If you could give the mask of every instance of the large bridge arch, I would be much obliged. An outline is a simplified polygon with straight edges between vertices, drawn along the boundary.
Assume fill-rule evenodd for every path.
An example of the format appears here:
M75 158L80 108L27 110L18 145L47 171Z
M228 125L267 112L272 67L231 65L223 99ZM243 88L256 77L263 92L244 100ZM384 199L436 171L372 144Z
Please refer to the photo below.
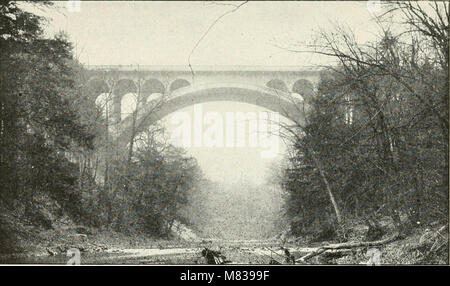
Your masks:
M215 101L233 101L251 104L266 108L298 123L304 124L306 109L304 105L301 109L296 100L290 93L266 87L235 83L222 83L218 84L193 85L181 88L176 90L167 97L161 107L155 111L152 104L145 105L140 112L136 124L137 128L137 132L141 132L148 128L151 124L178 110L192 105L197 104ZM116 139L119 143L127 143L131 134L131 129L132 119L129 117L123 120L117 133Z

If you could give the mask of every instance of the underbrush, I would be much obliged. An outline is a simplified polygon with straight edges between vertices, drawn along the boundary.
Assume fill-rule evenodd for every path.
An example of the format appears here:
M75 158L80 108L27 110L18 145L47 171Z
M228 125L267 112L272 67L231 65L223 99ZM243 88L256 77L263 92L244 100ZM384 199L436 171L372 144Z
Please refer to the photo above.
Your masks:
M378 257L374 264L393 265L398 265L449 264L448 226L435 223L421 226L407 224L401 227L402 231L395 240L381 245L369 247L357 247L334 253L325 253L311 259L310 263L319 264L345 264L349 265L362 264L366 264L376 252ZM321 244L339 243L344 241L357 243L384 239L389 237L396 233L396 229L393 224L389 219L382 219L379 225L383 233L378 239L370 239L370 228L365 224L355 221L347 224L345 231L345 239L339 238L338 233L332 232L335 235L330 236L325 239L321 236L311 237L308 243L316 243L320 238ZM329 229L325 229L323 233L331 233Z
M385 265L412 265L435 264L449 265L448 248L448 233L446 229L444 233L439 232L439 228L437 227L433 229L426 229L422 228L414 230L414 232L407 237L376 247L362 248L355 250L348 255L329 261L334 264L366 264L370 258L370 249L377 249L380 253L380 264ZM436 234L440 233L432 238L424 238L431 233Z
M184 246L188 242L170 235L166 238L156 238L142 231L130 231L123 233L114 230L110 227L104 227L87 226L78 220L74 220L68 215L61 211L61 207L52 198L46 197L33 205L32 209L26 211L24 205L18 205L14 208L0 205L0 257L18 257L32 255L40 256L62 254L72 247L78 248L81 252L97 252L112 248L165 248L175 246Z

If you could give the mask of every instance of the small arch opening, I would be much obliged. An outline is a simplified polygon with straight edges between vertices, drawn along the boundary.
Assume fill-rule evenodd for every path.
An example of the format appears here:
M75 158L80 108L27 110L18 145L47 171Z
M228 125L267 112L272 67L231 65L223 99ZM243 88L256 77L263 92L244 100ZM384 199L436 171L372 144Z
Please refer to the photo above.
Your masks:
M121 120L125 119L126 117L130 115L136 110L137 104L137 94L135 93L128 93L124 95L121 100Z
M309 101L311 100L314 94L314 87L311 82L305 79L298 79L294 84L292 90L293 93L297 93L301 95L304 100Z
M163 83L156 79L153 78L146 80L141 89L141 93L143 97L141 101L148 101L150 97L155 94L164 94L165 92L165 87Z
M106 118L107 114L110 116L111 116L113 109L113 99L111 94L109 93L101 93L95 100L95 105L101 110L102 114L102 116Z
M176 79L176 80L172 82L170 86L170 90L171 92L177 90L177 89L185 87L190 85L190 82L184 79Z
M288 89L286 85L282 80L278 79L273 79L266 83L266 85L267 87L279 90L286 92L288 92Z
M131 93L136 93L137 91L137 89L135 83L130 79L120 79L116 84L113 91L114 94L120 97L126 94Z

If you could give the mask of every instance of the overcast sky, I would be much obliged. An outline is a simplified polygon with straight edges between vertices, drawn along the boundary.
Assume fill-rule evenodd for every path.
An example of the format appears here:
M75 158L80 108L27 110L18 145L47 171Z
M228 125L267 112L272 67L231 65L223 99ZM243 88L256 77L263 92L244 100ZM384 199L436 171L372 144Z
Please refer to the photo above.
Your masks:
M75 46L75 53L82 63L92 65L127 65L131 64L148 65L187 65L189 56L193 48L216 19L242 2L143 2L95 1L81 2L80 11L68 12L65 1L57 1L54 8L40 12L50 19L45 32L50 36L61 30L65 31ZM296 44L310 42L318 30L323 29L327 30L336 22L353 30L359 43L373 39L377 26L372 20L366 1L358 2L308 2L248 2L237 10L222 17L203 39L191 56L191 65L230 65L305 66L328 63L330 59L304 54L288 52L275 46L291 47ZM189 152L197 158L205 174L214 180L231 182L243 179L259 183L264 182L268 168L273 160L263 159L259 156L261 149L238 148L230 149L191 148ZM264 111L262 108L239 103L213 103L204 104L204 111ZM166 118L166 127L171 130L170 118ZM187 107L182 112L192 112L192 107ZM284 152L284 146L280 145L280 153Z
M54 3L59 10L52 9L46 15L52 19L46 31L51 35L59 30L65 30L76 45L76 52L82 63L94 65L127 64L156 65L186 65L188 57L192 49L215 19L235 7L223 4L237 5L243 2L185 2L98 1L81 2L79 13L67 11L66 1L58 1ZM288 46L297 43L310 41L318 29L326 29L335 23L346 25L354 31L359 41L365 41L371 38L376 27L371 19L371 14L367 8L367 1L351 2L308 1L304 2L265 2L248 2L236 11L225 16L214 26L192 54L191 63L198 65L311 65L323 60L303 54L293 54L279 49L275 45Z

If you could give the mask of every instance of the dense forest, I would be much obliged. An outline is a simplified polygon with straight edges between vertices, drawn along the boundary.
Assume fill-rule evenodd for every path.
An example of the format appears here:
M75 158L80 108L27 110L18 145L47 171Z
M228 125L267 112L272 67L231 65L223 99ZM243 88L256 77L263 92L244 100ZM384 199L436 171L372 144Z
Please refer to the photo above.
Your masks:
M284 170L279 176L279 182L288 194L286 202L286 214L289 219L292 233L297 236L308 234L335 238L344 241L348 239L350 226L356 222L361 222L369 228L369 240L378 239L387 231L381 223L388 218L401 235L406 235L417 227L448 224L449 155L448 151L449 135L448 125L449 69L448 23L450 17L448 3L429 3L422 5L406 2L386 3L386 12L376 19L381 31L375 42L360 44L352 33L341 27L332 32L320 32L316 43L303 47L313 53L329 56L337 60L337 65L323 69L317 89L305 93L304 101L310 105L310 111L306 125L299 122L284 127L285 136L292 140L291 150L284 163Z
M181 219L179 210L187 203L186 194L202 176L196 160L185 155L184 151L165 142L163 129L155 125L143 134L133 134L127 146L114 146L108 137L112 122L105 114L103 106L94 105L88 100L87 73L74 56L71 44L63 32L50 39L43 37L43 25L45 19L22 9L21 2L3 1L0 5L1 86L0 219L0 252L21 251L17 243L31 235L30 227L39 230L52 229L52 224L59 220L71 221L75 225L110 229L124 233L141 233L156 237L169 236L170 228L175 219ZM33 6L51 6L52 2L30 1ZM135 118L138 111L130 115Z

